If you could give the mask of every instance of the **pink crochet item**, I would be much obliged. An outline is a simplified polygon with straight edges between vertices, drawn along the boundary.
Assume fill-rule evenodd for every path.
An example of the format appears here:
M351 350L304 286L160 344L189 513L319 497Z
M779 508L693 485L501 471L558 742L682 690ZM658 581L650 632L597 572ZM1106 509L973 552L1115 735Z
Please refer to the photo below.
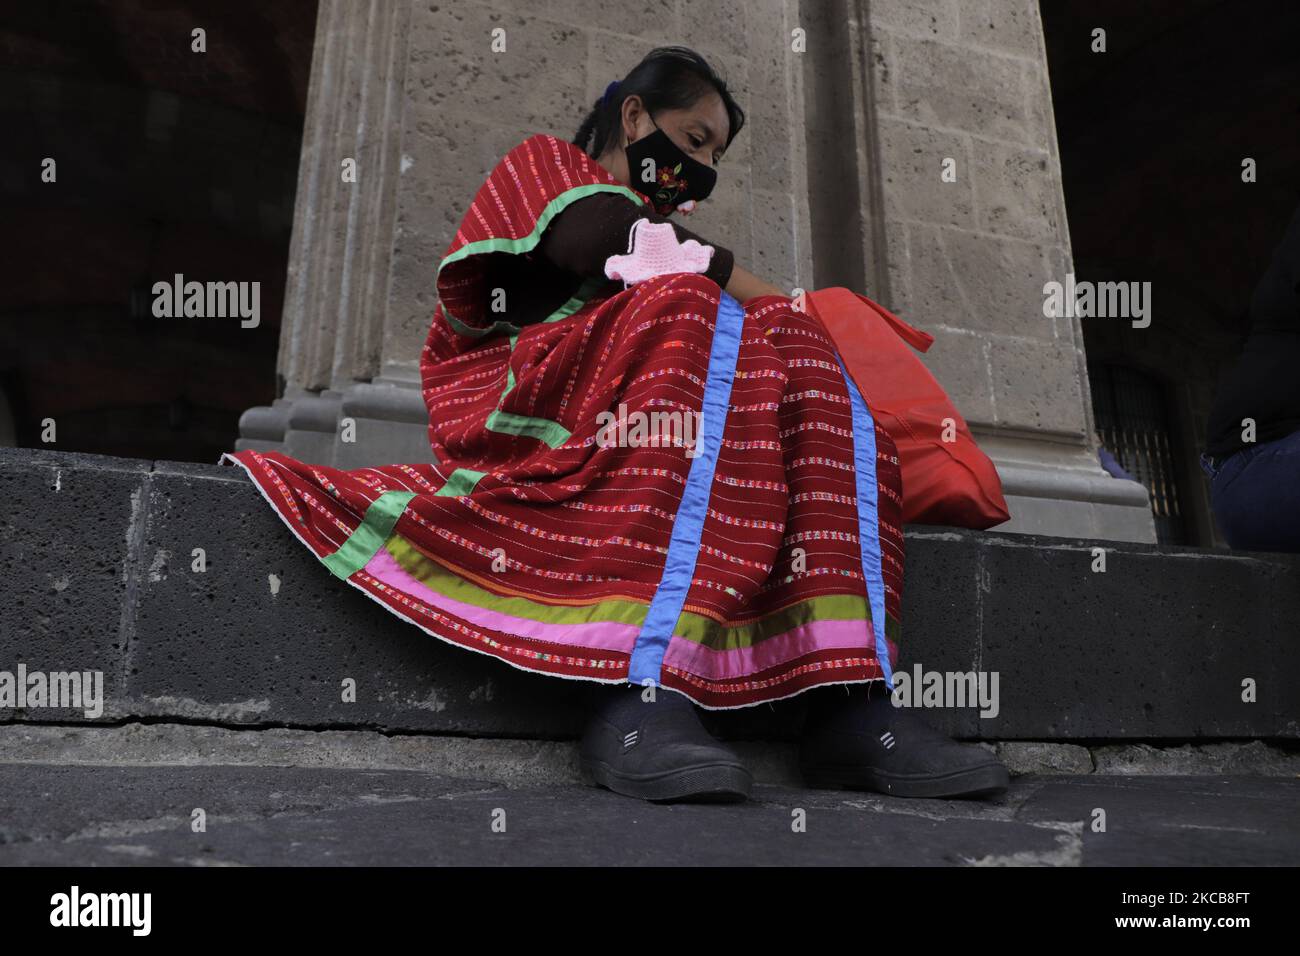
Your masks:
M629 242L630 254L610 256L605 262L605 273L608 278L634 284L656 276L673 273L701 273L706 272L715 249L691 239L679 243L673 226L668 223L655 223L646 219L639 219L632 226Z

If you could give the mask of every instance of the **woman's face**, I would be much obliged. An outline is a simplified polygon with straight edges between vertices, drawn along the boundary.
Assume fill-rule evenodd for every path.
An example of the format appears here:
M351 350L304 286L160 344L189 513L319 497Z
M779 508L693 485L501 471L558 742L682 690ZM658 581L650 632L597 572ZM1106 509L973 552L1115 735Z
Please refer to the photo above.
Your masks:
M622 105L619 143L611 145L600 161L620 183L631 186L624 149L628 144L654 132L656 124L684 152L701 163L714 168L723 155L729 130L729 118L723 101L716 91L711 90L688 108L664 110L656 114L652 120L638 95L626 97Z

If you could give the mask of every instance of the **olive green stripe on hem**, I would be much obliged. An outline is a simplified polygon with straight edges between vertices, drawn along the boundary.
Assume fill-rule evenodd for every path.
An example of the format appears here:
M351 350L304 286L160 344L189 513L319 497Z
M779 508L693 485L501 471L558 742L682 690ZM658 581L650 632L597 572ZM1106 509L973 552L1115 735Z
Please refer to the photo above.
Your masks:
M345 580L366 565L384 544L414 493L409 491L389 491L382 494L369 505L362 521L337 551L321 559L327 568L336 576Z

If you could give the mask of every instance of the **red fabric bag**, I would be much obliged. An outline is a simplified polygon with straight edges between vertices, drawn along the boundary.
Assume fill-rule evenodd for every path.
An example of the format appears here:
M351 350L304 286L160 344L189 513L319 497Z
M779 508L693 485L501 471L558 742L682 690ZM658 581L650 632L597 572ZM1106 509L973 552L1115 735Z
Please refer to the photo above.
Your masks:
M934 337L907 324L879 304L846 288L834 287L805 293L809 313L818 318L832 337L848 370L872 411L892 436L899 451L905 523L936 524L985 529L1010 519L995 464L980 450L962 416L931 373L907 345L923 353L931 346ZM942 441L946 420L951 420L951 441Z

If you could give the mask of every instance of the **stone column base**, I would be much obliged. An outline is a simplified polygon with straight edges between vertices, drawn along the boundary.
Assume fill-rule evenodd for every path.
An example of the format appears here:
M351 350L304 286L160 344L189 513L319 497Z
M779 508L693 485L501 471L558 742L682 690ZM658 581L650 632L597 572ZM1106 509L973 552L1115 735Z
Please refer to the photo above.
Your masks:
M413 463L435 463L437 459L430 447L428 435L429 414L424 402L419 381L390 370L371 383L360 383L349 387L343 394L341 410L342 418L352 420L356 440L352 442L337 441L335 447L335 459L338 468L349 469L378 464Z
M436 462L428 441L428 415L417 378L394 368L370 382L357 383L316 393L305 391L276 400L273 405L250 408L242 414L236 449L275 450L308 463L351 469L380 464Z
M1081 446L977 432L975 436L982 450L995 462L1012 519L990 531L1150 543L1157 542L1147 489L1138 482L1115 478L1103 470L1095 455Z

